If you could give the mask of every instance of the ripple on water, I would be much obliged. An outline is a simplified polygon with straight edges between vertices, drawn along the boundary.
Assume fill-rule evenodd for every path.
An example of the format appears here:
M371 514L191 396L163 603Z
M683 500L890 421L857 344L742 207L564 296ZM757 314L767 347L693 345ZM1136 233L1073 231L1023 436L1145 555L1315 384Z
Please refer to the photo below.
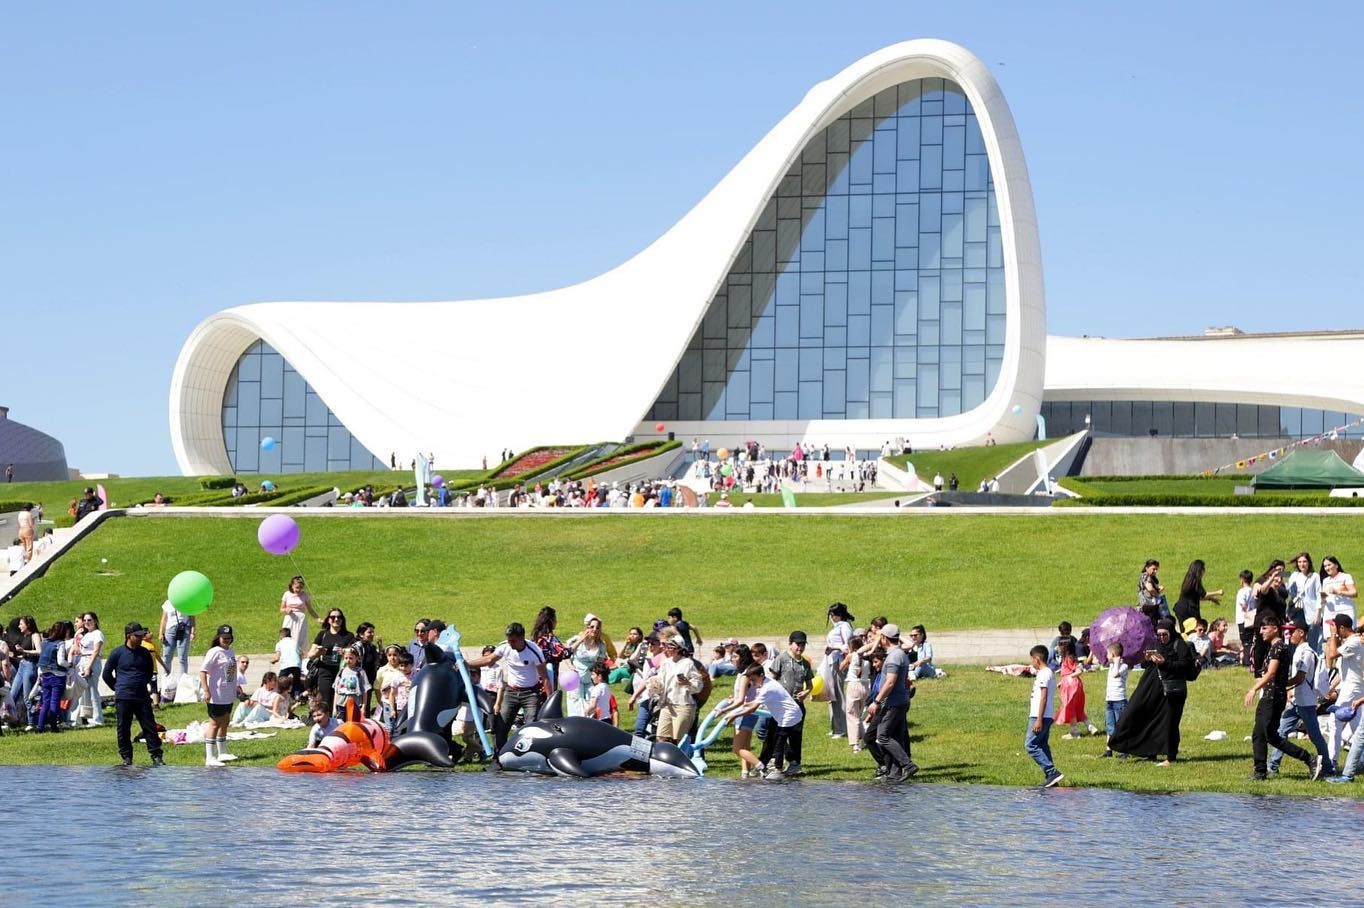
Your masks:
M688 783L639 778L567 780L497 774L288 775L249 767L210 772L188 768L128 771L97 767L10 767L4 774L10 785L31 792L86 789L93 797L82 804L80 874L71 874L71 850L28 849L17 893L29 904L51 898L36 881L62 879L63 902L80 903L315 905L339 893L354 903L381 905L468 901L578 904L640 900L707 904L878 901L1041 904L1062 897L1084 904L1117 898L1124 905L1175 901L1265 903L1301 889L1305 878L1292 860L1246 865L1247 856L1281 853L1281 831L1292 828L1301 843L1336 841L1361 820L1357 802L1222 795L1144 795L1097 789L1036 790L936 785L886 787L857 783L762 783L713 778ZM12 798L8 828L45 830L70 824L50 798ZM1347 877L1313 874L1313 897L1353 893Z

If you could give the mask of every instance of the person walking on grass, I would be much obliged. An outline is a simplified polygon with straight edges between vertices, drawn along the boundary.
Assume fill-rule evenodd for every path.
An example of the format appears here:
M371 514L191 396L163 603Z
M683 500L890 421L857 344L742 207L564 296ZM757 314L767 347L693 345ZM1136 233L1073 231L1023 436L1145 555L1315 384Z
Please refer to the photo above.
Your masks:
M155 669L155 658L142 642L151 633L138 622L130 622L125 627L125 643L111 653L105 664L102 675L103 682L115 692L115 707L118 751L124 766L133 766L133 749L131 737L132 719L137 718L154 767L163 765L162 744L153 715L151 692Z
M1048 647L1038 644L1031 649L1030 656L1034 677L1030 700L1028 724L1024 742L1025 750L1044 772L1043 788L1052 788L1065 777L1054 765L1048 739L1055 712L1056 677L1048 665Z
M1321 756L1314 757L1301 747L1284 739L1280 734L1279 725L1286 703L1292 669L1290 649L1282 642L1279 625L1267 622L1258 629L1267 648L1265 670L1246 693L1244 702L1247 707L1253 703L1257 692L1262 693L1256 709L1254 730L1252 735L1254 770L1251 780L1262 781L1267 779L1268 750L1271 746L1306 765L1310 778L1314 781L1320 778L1324 770L1325 759Z
M868 746L879 767L875 779L902 783L913 776L920 768L912 761L907 732L907 720L913 683L910 679L908 655L900 645L900 630L896 624L885 624L881 629L879 638L885 654L878 678L873 681L876 690L866 714Z

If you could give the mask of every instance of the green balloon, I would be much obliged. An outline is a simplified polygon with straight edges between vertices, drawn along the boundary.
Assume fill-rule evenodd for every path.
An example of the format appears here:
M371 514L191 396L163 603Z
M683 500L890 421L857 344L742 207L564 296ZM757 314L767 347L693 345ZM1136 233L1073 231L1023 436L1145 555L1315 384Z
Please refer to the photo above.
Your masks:
M727 477L731 475L733 471L733 467L727 463L721 466L720 471L721 475Z
M212 584L205 575L197 571L183 571L175 576L168 586L167 597L176 610L186 615L196 615L206 610L212 602L213 596Z

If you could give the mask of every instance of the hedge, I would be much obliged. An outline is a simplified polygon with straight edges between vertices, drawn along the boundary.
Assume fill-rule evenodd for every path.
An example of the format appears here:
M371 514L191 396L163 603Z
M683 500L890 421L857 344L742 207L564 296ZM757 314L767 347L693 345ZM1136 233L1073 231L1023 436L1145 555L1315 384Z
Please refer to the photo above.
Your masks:
M202 489L207 490L231 489L236 485L238 481L236 477L222 476L224 477L208 477L201 479L199 484Z
M8 513L22 510L25 505L32 504L32 500L22 500L0 501L0 513Z
M509 488L515 484L541 477L570 462L592 447L592 445L580 445L575 447L570 447L565 454L540 466L534 473L523 474L514 478L502 478L495 475L507 467L502 467L488 477L496 488ZM540 450L568 447L561 445L544 445L532 448L518 455L513 464L528 455ZM475 488L483 480L472 481Z
M1271 496L1233 495L1147 494L1100 493L1086 498L1058 500L1056 505L1078 507L1244 507L1255 508L1298 507L1351 507L1364 506L1364 498L1337 498L1314 496L1277 495ZM1084 495L1083 489L1072 489Z
M597 459L566 475L568 479L579 480L651 458L681 446L681 442L675 440L664 442L654 441L634 445Z
M1257 474L1245 473L1218 473L1213 475L1193 474L1164 474L1142 475L1091 475L1083 477L1083 482L1103 482L1108 483L1157 480L1164 481L1179 481L1183 480L1198 481L1211 479L1226 480L1250 480Z

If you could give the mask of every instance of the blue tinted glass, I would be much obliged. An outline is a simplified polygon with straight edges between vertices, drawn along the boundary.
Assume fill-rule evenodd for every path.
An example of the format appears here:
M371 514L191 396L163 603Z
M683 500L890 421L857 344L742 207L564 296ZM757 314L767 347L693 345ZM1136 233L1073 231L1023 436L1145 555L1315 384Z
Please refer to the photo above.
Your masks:
M930 79L904 83L865 101L814 138L778 185L693 337L686 354L662 390L647 419L914 418L954 414L981 405L996 384L1003 359L1006 317L1002 238L981 128L962 91L950 81ZM286 374L285 411L297 406Z
M382 469L385 465L355 439L304 380L275 350L259 341L238 359L224 392L223 428L228 457L234 473L287 473L309 471ZM261 443L268 436L276 441L270 450L262 450Z

